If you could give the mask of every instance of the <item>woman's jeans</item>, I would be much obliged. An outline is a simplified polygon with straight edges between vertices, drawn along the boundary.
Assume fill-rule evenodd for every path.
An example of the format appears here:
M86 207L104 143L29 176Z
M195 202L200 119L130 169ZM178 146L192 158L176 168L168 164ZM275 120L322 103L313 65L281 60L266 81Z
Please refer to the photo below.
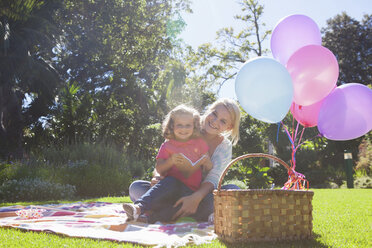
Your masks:
M151 224L157 221L170 221L174 215L181 208L181 204L176 207L173 207L176 202L182 197L190 195L194 192L184 184L175 178L170 176L168 176L153 186L151 188L150 182L141 180L135 181L129 186L129 194L130 198L135 204L139 204L143 211L152 210L148 220ZM195 214L191 215L196 221L207 221L210 214L214 212L213 198L213 194L209 192L200 203ZM239 187L232 184L221 186L222 189L239 189Z

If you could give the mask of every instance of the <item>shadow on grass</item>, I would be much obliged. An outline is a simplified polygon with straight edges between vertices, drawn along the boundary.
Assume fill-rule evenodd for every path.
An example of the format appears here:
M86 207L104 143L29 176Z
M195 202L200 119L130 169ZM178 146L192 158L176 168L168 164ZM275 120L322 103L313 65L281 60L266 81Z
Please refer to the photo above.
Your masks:
M256 242L234 243L230 243L219 240L220 243L224 245L228 248L258 248L256 247L265 248L286 248L290 247L297 248L327 248L331 246L329 246L316 240L320 238L320 235L313 233L313 237L311 239L297 240L283 241L263 242Z
M69 203L86 202L103 202L118 203L131 202L129 198L129 196L124 196L122 197L106 197L90 198L84 199L80 198L65 200L48 200L42 201L14 202L0 202L0 207L4 207L18 205L26 206L31 205L36 205L57 204L65 204Z

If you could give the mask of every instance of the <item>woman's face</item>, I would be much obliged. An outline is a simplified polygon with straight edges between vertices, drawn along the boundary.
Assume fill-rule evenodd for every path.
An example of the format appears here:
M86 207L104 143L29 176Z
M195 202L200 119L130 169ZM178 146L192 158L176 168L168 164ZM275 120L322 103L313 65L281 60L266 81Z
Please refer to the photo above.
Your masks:
M226 131L228 131L232 129L232 119L229 112L228 111L225 106L221 105L218 105L212 112L208 114L205 120L203 128L207 134L220 134Z

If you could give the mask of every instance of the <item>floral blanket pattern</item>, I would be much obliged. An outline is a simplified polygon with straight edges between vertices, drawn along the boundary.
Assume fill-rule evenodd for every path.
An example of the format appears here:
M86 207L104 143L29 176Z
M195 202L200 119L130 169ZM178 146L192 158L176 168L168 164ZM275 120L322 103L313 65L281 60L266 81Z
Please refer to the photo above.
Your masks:
M93 202L91 203L78 203L53 205L13 206L0 208L0 227L4 227L17 228L30 231L51 232L66 235L72 237L78 237L109 240L121 242L127 242L144 245L149 245L159 247L174 247L183 246L189 244L200 244L207 243L216 238L214 231L213 225L208 223L186 222L187 221L170 224L163 224L159 223L151 224L147 224L135 222L126 222L126 214L122 208L122 204L101 202Z

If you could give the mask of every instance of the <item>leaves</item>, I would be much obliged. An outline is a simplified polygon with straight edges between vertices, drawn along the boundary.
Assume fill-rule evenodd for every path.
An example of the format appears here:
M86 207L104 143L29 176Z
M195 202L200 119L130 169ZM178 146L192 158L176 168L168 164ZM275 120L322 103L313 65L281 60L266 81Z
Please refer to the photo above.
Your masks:
M335 55L338 61L340 70L338 85L348 83L360 83L366 85L371 84L372 80L372 70L370 64L372 57L371 47L372 43L371 35L372 29L372 15L365 15L361 23L344 13L337 15L333 18L327 20L327 27L322 29L323 37L323 45L331 50Z
M250 0L242 0L241 4L244 15L238 15L234 18L243 22L246 28L235 34L233 28L224 28L218 31L216 42L219 46L214 47L209 43L201 45L196 52L189 52L187 61L187 65L193 76L195 81L198 80L204 87L208 89L217 87L217 94L221 87L226 81L234 78L243 63L248 60L252 56L260 56L265 54L267 50L262 48L262 42L267 39L271 31L265 31L261 33L260 29L262 25L260 18L263 13L263 6L256 1ZM191 69L194 67L198 67L198 73Z

